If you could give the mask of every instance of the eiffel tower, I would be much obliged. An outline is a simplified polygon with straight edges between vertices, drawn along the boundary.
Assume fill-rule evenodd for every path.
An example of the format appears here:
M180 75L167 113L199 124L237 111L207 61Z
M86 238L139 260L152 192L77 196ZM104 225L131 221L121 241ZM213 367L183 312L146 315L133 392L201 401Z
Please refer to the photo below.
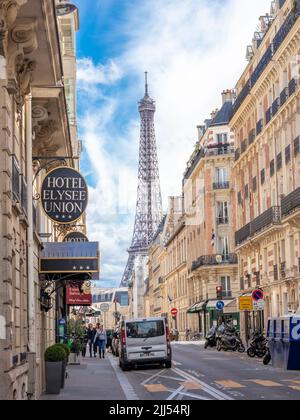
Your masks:
M135 258L139 255L146 256L148 253L149 247L160 223L162 218L162 201L160 185L158 162L154 121L154 115L156 110L155 101L150 98L148 90L148 80L146 71L145 76L145 96L139 103L139 111L141 119L139 158L138 183L136 213L133 237L130 249L128 250L129 256L121 284L122 287L127 287L133 271Z

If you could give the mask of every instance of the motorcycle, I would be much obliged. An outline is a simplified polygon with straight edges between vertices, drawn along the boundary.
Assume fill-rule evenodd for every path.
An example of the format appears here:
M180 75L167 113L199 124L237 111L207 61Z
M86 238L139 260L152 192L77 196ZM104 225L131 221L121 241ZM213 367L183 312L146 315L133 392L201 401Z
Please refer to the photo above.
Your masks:
M267 341L263 334L257 331L256 330L253 334L252 339L250 343L250 345L247 351L248 356L251 358L257 357L262 358L266 355L267 351Z
M239 335L234 328L226 328L224 333L218 340L217 345L217 349L219 352L223 350L226 351L237 351L240 353L244 353L246 349Z
M272 359L271 354L269 347L269 343L267 340L266 349L266 353L263 359L263 363L265 366L269 364L270 363Z
M211 347L212 348L217 346L217 327L212 327L209 331L206 337L206 341L204 347L204 349L207 349L209 347Z

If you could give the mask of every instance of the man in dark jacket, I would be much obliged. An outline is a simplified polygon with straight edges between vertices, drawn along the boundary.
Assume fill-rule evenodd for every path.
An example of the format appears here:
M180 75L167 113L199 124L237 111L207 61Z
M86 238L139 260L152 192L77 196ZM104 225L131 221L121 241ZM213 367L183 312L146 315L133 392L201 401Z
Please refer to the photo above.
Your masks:
M96 328L94 328L92 324L89 324L89 326L87 332L89 348L90 355L91 359L93 357L92 352L94 353L94 357L96 357L97 351L97 349L94 344L94 340L96 332Z

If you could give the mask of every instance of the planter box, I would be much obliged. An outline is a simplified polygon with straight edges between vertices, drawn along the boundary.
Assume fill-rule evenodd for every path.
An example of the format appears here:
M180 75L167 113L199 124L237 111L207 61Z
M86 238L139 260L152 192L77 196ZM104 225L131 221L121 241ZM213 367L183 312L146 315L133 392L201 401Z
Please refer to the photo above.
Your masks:
M59 394L61 389L62 381L63 362L46 362L46 393L49 394Z
M67 361L66 359L63 363L62 361L62 370L61 385L62 390L65 386L66 371L68 362Z
M74 353L71 353L69 356L68 364L71 365L80 365L81 363L81 355L78 355Z

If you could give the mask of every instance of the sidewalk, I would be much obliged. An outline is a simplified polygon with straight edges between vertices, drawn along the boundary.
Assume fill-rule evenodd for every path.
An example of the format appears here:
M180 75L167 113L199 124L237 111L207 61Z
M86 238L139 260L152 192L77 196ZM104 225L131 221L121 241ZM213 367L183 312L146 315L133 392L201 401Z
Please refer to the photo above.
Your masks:
M65 388L61 391L60 395L43 395L40 400L126 400L125 396L113 367L108 356L104 359L94 358L84 358L80 366L67 366L68 376L66 380Z

